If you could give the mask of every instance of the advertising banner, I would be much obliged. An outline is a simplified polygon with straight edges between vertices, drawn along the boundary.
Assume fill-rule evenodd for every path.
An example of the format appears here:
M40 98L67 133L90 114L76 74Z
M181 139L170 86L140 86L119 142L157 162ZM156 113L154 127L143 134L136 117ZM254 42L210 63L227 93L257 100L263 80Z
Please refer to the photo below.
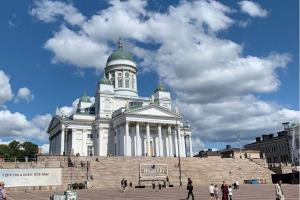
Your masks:
M62 173L62 169L60 168L29 168L27 169L0 169L0 180L5 182L5 187L10 187L29 186L40 186L57 185L61 185Z

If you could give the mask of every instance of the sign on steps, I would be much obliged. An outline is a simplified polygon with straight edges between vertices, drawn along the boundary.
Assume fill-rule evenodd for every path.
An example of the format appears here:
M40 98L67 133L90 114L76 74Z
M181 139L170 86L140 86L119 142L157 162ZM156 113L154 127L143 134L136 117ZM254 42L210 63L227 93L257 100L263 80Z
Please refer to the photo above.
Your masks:
M168 165L166 164L142 164L141 162L140 167L140 177L141 179L150 180L158 180L165 179L168 175Z
M25 169L0 169L0 180L5 182L5 186L8 187L31 186L42 186L57 185L61 185L62 172L62 168L29 168Z

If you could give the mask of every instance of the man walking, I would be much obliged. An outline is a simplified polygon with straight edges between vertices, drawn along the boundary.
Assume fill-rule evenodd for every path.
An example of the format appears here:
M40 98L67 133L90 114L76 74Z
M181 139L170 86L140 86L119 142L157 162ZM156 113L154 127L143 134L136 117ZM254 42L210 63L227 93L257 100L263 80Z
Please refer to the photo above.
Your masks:
M187 187L188 193L188 197L185 199L189 199L190 195L192 196L192 200L194 200L193 189L192 181L189 177L188 180Z
M282 183L282 182L280 179L276 185L275 184L276 199L277 200L284 200L284 197L281 185Z
M212 183L209 187L209 191L211 199L211 200L214 199L214 186Z

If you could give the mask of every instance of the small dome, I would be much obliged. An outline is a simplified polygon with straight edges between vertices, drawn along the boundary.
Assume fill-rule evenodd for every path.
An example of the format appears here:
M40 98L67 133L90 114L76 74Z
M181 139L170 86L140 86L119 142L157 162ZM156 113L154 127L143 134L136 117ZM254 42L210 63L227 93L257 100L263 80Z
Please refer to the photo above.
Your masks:
M101 84L112 85L112 82L104 76L99 82Z
M159 84L155 90L155 92L161 91L164 92L166 91L165 87L161 84Z
M118 44L119 45L117 50L116 50L108 57L107 62L108 64L111 61L121 59L133 61L133 55L129 52L123 49L123 46L121 38L120 37Z
M91 101L89 97L89 96L86 95L86 91L85 91L83 96L80 97L80 102L91 103Z

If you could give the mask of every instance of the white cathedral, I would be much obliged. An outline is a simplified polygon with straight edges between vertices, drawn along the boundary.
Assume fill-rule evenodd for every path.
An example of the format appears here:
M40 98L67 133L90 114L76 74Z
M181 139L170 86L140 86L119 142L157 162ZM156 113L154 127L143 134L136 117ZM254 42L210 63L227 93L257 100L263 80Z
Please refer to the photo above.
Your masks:
M154 94L150 97L142 97L138 96L137 83L137 66L133 59L133 55L124 49L121 40L119 40L119 47L108 58L104 72L104 77L97 83L94 104L86 93L81 97L77 106L77 112L67 117L64 113L58 112L54 115L48 127L49 141L50 145L49 150L49 155L70 155L93 156L137 156L182 157L193 156L192 150L191 131L189 123L185 122L177 110L172 108L171 95L161 84L155 89Z

